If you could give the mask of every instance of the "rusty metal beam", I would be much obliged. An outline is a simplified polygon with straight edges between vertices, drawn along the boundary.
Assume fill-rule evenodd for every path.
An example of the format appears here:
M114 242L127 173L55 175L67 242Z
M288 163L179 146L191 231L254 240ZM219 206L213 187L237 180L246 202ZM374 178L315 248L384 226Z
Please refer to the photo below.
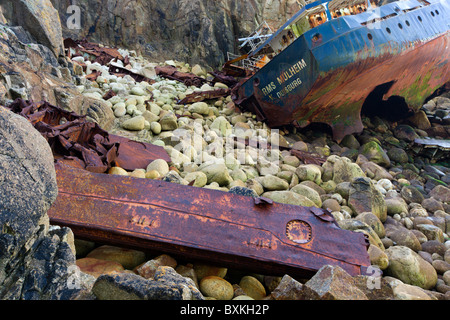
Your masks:
M148 84L152 84L156 83L156 81L139 74L133 72L125 68L111 64L109 68L109 72L114 75L118 76L123 77L127 75L131 76L134 80L138 82L142 82L144 81L150 83Z
M79 40L75 40L67 37L64 41L64 46L67 51L67 55L70 59L74 56L88 54L90 57L91 62L97 62L102 65L106 65L114 59L121 60L125 62L128 61L128 57L123 57L116 48L112 48L102 47L97 44L89 42L85 39Z
M195 74L182 72L178 71L174 66L158 66L155 68L156 74L160 76L165 78L182 82L187 86L192 86L200 87L207 82L207 80L197 76Z
M19 114L29 120L33 125L48 141L57 162L68 162L75 166L94 172L103 173L113 166L119 166L129 171L147 167L150 162L157 159L163 159L168 162L172 161L164 148L147 143L138 142L118 136L112 135L100 128L96 123L87 121L85 116L79 115L73 112L69 112L45 102L36 103L32 101L26 101L22 99L16 99L8 108L13 112Z
M52 224L70 227L77 237L100 242L171 254L186 259L193 259L272 275L289 273L294 276L310 276L324 265L328 264L340 266L354 276L370 265L367 249L368 242L363 234L340 229L329 212L321 209L282 204L219 191L180 185L163 181L92 173L62 164L57 164L56 168L59 193L58 197L48 213Z
M186 97L178 102L180 104L184 105L211 99L216 99L221 97L225 97L230 94L231 91L228 89L218 89L214 90L198 92L195 92L186 96Z

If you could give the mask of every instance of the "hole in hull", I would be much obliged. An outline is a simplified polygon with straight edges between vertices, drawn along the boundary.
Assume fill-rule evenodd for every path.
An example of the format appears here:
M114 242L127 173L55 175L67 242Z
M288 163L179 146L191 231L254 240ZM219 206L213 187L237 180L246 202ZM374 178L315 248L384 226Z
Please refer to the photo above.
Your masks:
M383 118L390 121L398 121L409 117L415 113L410 109L406 103L404 98L399 96L392 96L385 100L383 98L384 94L387 93L394 83L393 81L378 86L369 94L365 101L363 105L361 114L370 117L379 116L377 117Z

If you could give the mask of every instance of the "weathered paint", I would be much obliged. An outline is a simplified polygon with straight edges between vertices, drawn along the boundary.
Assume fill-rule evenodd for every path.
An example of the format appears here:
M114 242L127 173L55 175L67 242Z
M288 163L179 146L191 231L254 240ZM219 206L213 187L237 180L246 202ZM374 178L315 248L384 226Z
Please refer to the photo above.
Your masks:
M368 243L364 235L339 228L330 212L321 209L276 203L271 201L219 191L180 185L163 181L92 173L62 164L56 164L58 197L48 213L52 224L70 227L78 238L166 253L179 257L194 259L266 274L301 276L311 275L326 264L340 266L352 275L357 275L370 265L367 249Z
M373 18L370 11L356 15L344 16L327 22L305 33L260 70L240 84L233 92L233 99L238 106L256 113L262 121L273 127L292 124L302 127L314 122L327 123L333 130L334 139L340 140L347 134L359 132L363 129L360 116L362 105L369 94L379 85L390 82L394 83L384 97L402 96L412 110L417 111L429 95L450 80L450 72L448 64L450 53L448 49L450 42L449 28L450 10L446 0L435 1L425 7L415 0L392 3L379 8L382 16L397 14L374 24L365 24ZM293 68L300 61L304 61L307 66L300 70ZM279 93L290 91L283 95Z

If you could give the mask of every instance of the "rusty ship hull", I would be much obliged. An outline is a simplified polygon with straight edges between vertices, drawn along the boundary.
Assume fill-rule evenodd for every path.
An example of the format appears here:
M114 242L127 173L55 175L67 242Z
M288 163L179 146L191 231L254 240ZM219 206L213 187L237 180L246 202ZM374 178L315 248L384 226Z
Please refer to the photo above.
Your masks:
M193 259L271 274L281 274L288 273L299 276L311 275L325 264L337 265L353 275L364 273L370 265L368 250L369 241L364 234L339 228L331 212L320 208L276 203L269 199L183 185L167 181L138 178L108 174L110 169L118 166L130 172L145 167L156 159L163 159L170 163L170 157L162 147L109 134L95 123L87 121L86 117L62 109L47 102L36 102L17 99L8 108L13 112L26 118L42 135L48 142L53 152L59 195L48 212L51 224L70 227L77 237L102 243L142 249L147 251L169 253L181 259Z
M449 44L450 40L449 30L450 10L448 0L423 3L412 0L391 3L359 14L344 16L330 20L304 33L285 49L250 77L244 79L233 92L233 99L240 108L254 112L260 121L264 121L271 127L290 125L304 127L312 123L326 123L332 128L334 140L339 141L347 135L362 131L361 110L366 99L379 86L386 85L383 100L393 96L402 97L412 112L417 111L431 94L450 81L450 75L448 63L450 56Z
M339 266L352 275L366 274L370 261L367 250L369 243L364 234L339 228L331 213L322 209L277 203L263 198L257 198L225 192L175 184L159 180L143 179L94 173L74 167L65 163L57 163L56 168L58 196L48 213L51 223L71 228L78 238L154 252L168 253L179 259L193 259L204 262L274 275L311 276L325 265Z

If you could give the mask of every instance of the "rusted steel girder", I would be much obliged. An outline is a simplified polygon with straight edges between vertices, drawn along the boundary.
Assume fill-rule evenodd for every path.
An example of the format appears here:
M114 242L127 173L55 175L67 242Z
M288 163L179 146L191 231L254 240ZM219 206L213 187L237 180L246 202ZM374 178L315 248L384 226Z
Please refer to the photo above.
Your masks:
M230 94L231 91L228 89L218 89L214 90L198 92L195 92L186 96L186 97L178 102L180 104L184 105L211 99L216 99L221 97L225 97Z
M124 57L120 54L118 50L114 48L101 47L97 44L89 42L85 39L81 40L74 40L70 38L66 38L64 41L64 45L67 51L67 55L70 59L75 56L85 56L85 54L89 55L90 61L93 62L97 62L102 65L106 65L114 59L122 60L126 64L128 57Z
M118 76L123 77L127 75L131 76L134 80L138 82L142 82L144 81L150 83L148 84L152 84L156 83L156 81L139 74L133 72L125 68L124 68L114 65L111 64L109 68L109 72L114 75Z
M174 66L159 66L155 67L156 74L164 78L179 81L183 83L187 86L192 86L200 87L207 82L207 80L197 76L195 74L182 72L178 71Z
M111 135L99 127L96 123L87 121L85 116L81 116L73 112L69 112L45 102L37 103L17 98L8 108L13 112L19 114L29 120L34 127L46 138L57 162L67 162L74 166L93 172L102 173L107 171L113 166L119 166L129 171L147 167L150 162L157 159L171 160L166 151L161 147L155 145L133 141L119 136Z
M331 213L322 209L276 203L271 201L219 191L180 185L163 181L92 173L62 164L56 164L56 170L59 195L48 213L52 224L70 227L78 238L157 252L164 252L179 257L193 259L267 274L280 275L287 273L294 276L310 276L325 264L338 265L354 276L360 274L370 263L367 251L368 242L363 234L341 229L337 226Z

